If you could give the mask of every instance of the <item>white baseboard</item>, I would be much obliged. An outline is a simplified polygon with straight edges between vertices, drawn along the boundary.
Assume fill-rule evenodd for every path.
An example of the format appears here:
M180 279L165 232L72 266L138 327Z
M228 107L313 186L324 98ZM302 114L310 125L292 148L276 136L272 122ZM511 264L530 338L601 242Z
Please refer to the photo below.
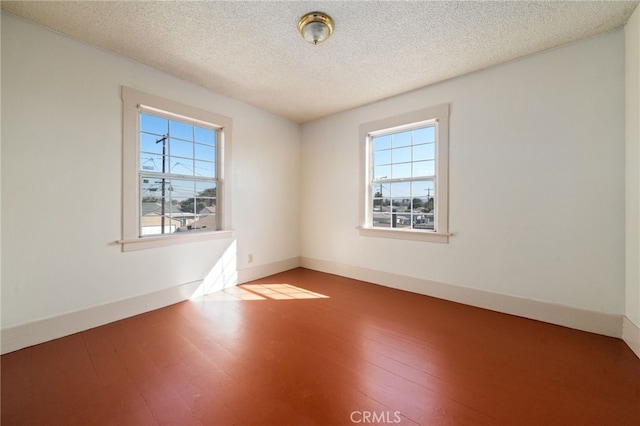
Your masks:
M203 280L184 284L148 294L133 297L60 315L10 327L2 328L0 335L1 346L0 353L7 353L86 330L184 301L203 294L217 291L223 288L274 274L298 267L300 262L298 257L237 271L223 268L213 276L208 276Z
M173 287L152 293L133 297L60 315L2 329L1 336L1 353L3 354L79 332L174 304L189 299L197 290L203 282L197 281Z
M623 320L623 325L622 338L635 354L640 358L640 327L632 322L629 318L625 316Z
M359 267L303 257L300 258L300 265L306 268L320 271L425 295L482 308L581 330L618 338L622 338L622 316L580 309L572 307L463 287Z
M621 316L590 311L570 307L467 288L332 262L302 257L294 257L280 261L247 268L237 271L237 283L243 283L288 270L301 266L310 269L355 279L496 311L623 339L640 358L640 329L627 318ZM202 291L204 280L185 284L156 292L10 327L2 328L0 352L3 354L89 329L187 300ZM217 288L208 286L209 290Z
M293 257L280 261L266 264L258 265L242 269L238 271L238 283L240 284L244 283L275 274L299 267L300 265L300 257Z

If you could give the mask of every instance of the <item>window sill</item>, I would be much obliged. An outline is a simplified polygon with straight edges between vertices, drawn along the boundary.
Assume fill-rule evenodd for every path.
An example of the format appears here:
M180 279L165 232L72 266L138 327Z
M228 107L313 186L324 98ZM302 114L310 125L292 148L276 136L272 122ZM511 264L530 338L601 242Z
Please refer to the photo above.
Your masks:
M407 230L398 230L358 227L359 236L399 239L425 242L448 243L451 234L447 233L430 232Z
M120 240L116 242L122 245L122 252L128 252L163 247L187 243L212 240L229 238L233 238L233 231L229 230L225 230L221 231L214 231L208 232L190 233L179 235L161 236L147 237L134 239Z

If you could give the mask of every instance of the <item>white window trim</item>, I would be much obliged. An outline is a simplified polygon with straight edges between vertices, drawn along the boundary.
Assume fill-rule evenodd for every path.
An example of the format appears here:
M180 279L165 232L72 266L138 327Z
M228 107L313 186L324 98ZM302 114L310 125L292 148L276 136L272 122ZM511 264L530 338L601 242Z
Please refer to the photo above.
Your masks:
M449 104L444 104L367 123L361 125L359 130L360 156L359 224L357 228L360 236L389 238L440 243L448 243L450 235L449 230L448 210L449 198ZM376 134L387 133L392 130L400 130L415 124L430 121L437 122L435 200L436 205L434 218L436 231L376 228L372 227L371 172L371 137Z
M224 116L122 86L123 114L123 156L122 160L123 170L122 195L122 239L118 241L125 252L167 246L184 243L232 237L231 214L231 151L232 119ZM138 114L141 106L148 111L158 110L164 115L185 119L191 122L199 121L223 129L220 133L219 148L220 164L217 187L218 206L221 206L219 222L221 230L146 237L139 237L140 210L138 177L139 159L139 119Z

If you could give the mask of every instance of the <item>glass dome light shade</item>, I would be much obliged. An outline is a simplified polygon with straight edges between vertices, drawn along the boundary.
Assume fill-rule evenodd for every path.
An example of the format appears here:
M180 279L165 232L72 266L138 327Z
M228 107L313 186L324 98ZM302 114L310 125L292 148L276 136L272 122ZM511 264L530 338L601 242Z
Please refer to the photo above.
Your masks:
M319 12L312 12L300 18L298 25L298 31L303 38L314 45L324 41L330 37L333 31L333 20L326 14Z

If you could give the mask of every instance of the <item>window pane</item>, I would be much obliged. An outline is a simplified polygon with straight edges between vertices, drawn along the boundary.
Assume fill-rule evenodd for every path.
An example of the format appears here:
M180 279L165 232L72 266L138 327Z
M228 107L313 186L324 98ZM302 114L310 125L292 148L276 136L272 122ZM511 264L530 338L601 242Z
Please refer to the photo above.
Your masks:
M372 202L374 214L375 217L375 212L386 212L390 211L390 184L386 183L387 184L373 184L371 189L372 189Z
M408 198L403 198L395 197L393 198L392 199L392 205L394 209L394 211L398 212L402 212L409 211L410 209L410 203L412 201Z
M427 198L425 197L414 197L412 200L412 206L411 208L413 212L419 212L423 210L427 204Z
M435 176L435 160L431 160L427 161L413 162L413 177L431 176Z
M391 197L396 198L404 198L409 199L411 196L410 188L411 189L411 182L399 182L390 184L390 189Z
M383 150L385 151L380 151L374 152L374 158L373 162L374 166L385 164L390 164L391 162L391 150Z
M213 146L199 144L195 144L195 158L201 160L215 161L215 147Z
M177 199L192 198L194 197L194 183L193 181L178 179L171 179L170 182L169 189L173 198Z
M140 153L140 170L147 171L152 171L162 173L162 156L158 155L145 153Z
M169 163L169 173L182 175L189 176L193 176L193 172L194 168L193 164L193 160L189 159L177 158L171 157Z
M161 154L163 145L161 141L162 140L162 136L146 133L140 133L140 150L145 152ZM156 141L160 140L160 142Z
M383 208L383 211L378 212L374 211L373 216L372 226L374 227L391 228L391 219L392 215L388 208Z
M215 209L209 210L204 210L212 206L215 206L215 199L201 198L198 197L194 198L193 197L188 200L189 204L185 207L188 207L190 212L191 211L197 214L206 214L215 213Z
M171 120L169 124L170 124L170 136L173 138L178 138L186 140L192 141L194 136L193 131L194 126L189 124Z
M196 198L196 205L195 210L196 214L203 215L208 215L216 213L216 200L212 198Z
M217 215L215 214L208 213L201 215L196 215L195 220L188 226L188 230L217 230Z
M424 182L412 182L413 202L413 213L418 215L416 223L425 225L420 229L429 229L433 230L433 223L435 203L435 198L434 181L428 181Z
M390 184L373 184L372 187L372 194L373 198L388 197L390 196Z
M406 148L394 149L392 151L392 159L393 163L407 162L411 161L411 147L404 147Z
M177 208L171 204L170 198L171 182L167 179L161 179L146 177L142 177L140 191L142 195L141 202L141 236L150 235L165 234L175 232L180 225L179 221L172 219L171 216Z
M202 215L212 214L216 213L217 195L217 188L215 182L208 182L196 181L196 200L195 213Z
M211 162L199 161L195 160L195 171L194 175L201 177L216 178L215 163Z
M216 198L208 197L196 197L196 204L199 208L197 210L198 214L209 214L215 212ZM209 211L201 211L206 208Z
M391 166L386 165L388 166L378 166L374 167L374 175L373 179L375 180L382 179L386 179L391 177Z
M412 218L413 224L413 228L415 229L430 230L434 230L434 216L433 211L429 213L425 213L413 214Z
M415 144L435 142L435 127L433 126L423 128L414 130L413 139L413 143Z
M140 188L141 200L143 204L148 203L152 203L155 205L151 206L143 207L143 214L151 212L160 209L161 191L161 181L154 178L142 177L140 183Z
M192 142L188 142L175 139L171 138L170 141L170 154L172 157L176 156L186 158L193 158L194 152L194 145Z
M159 117L143 113L140 113L140 131L150 133L157 135L163 135L168 134L168 120L164 118Z
M395 215L395 219L394 223L396 228L411 228L411 214L396 213Z
M411 183L412 187L411 192L412 190L412 197L417 198L427 197L427 198L435 196L434 185L434 181L419 181Z
M194 214L193 209L193 196L190 197L178 196L179 191L172 191L171 196L172 194L171 201L176 207L174 210L174 214L177 218L179 215L181 222L181 226L186 226L188 219L192 219ZM175 189L175 187L172 188Z
M144 236L166 234L172 233L177 231L181 224L180 210L179 206L171 201L171 196L172 182L168 179L160 179L142 176L140 181L141 205L140 235Z
M411 145L411 131L407 131L407 132L396 133L396 134L391 135L392 137L392 145L394 148Z
M215 182L203 181L196 181L196 192L199 197L211 197L215 198L217 195L217 185Z
M419 161L435 159L435 144L424 144L420 145L413 145L413 161Z
M390 134L385 136L373 137L373 150L376 151L384 149L387 149L391 147L391 138Z
M196 208L195 203L196 196L195 189L196 184L194 181L174 179L172 183L172 196L182 212L184 218L191 220L196 212L195 209ZM185 220L185 225L189 223L188 220Z
M404 163L395 165L397 164L392 165L392 172L391 174L392 178L406 178L411 177L411 163Z
M388 203L389 202L385 203L385 199L381 198L373 198L372 202L373 208L373 212L382 212L387 210L386 207L388 207Z
M215 145L217 132L213 130L199 127L194 127L195 135L195 141L201 143L211 145Z

